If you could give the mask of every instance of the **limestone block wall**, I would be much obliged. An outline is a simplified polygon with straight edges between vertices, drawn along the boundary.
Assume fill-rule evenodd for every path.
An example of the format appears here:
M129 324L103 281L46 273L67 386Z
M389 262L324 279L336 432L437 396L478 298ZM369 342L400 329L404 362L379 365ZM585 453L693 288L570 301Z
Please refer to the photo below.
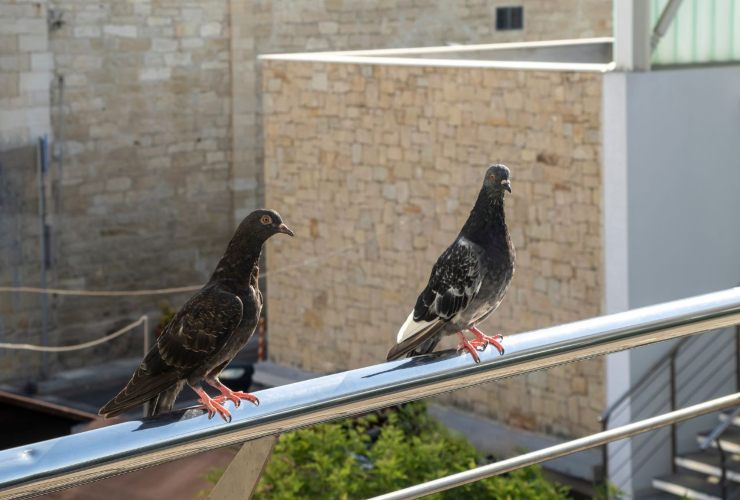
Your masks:
M34 145L0 151L0 284L38 283L40 278L40 225L38 215L37 149ZM5 341L37 343L41 340L41 296L13 294L0 296L0 337ZM37 372L39 368L32 363L24 363L29 357L20 356L15 352L2 349L0 353L0 373L7 373L9 378L24 378Z
M30 26L47 38L37 48L49 51L55 73L52 86L43 92L47 100L53 95L52 106L43 111L54 126L54 143L48 200L52 260L48 285L63 288L102 290L132 290L202 283L207 278L234 228L231 200L231 104L229 15L228 4L223 1L184 1L142 2L67 0L54 4L64 23L49 30L45 11ZM97 338L144 313L152 313L154 324L162 300L177 304L188 296L183 294L166 297L156 296L101 298L51 296L50 344L69 344ZM141 351L141 334L136 332L96 349L48 357L54 371ZM0 295L0 300L11 309L5 319L15 324L24 318L36 325L41 315L11 305L38 299L38 296ZM23 282L3 283L37 286L29 270L38 268L38 259L27 259ZM42 362L38 353L20 353L17 364L32 367ZM29 341L12 329L6 329L4 337L18 342ZM0 376L16 382L24 377L4 371ZM23 9L33 9L34 3L23 3ZM1 8L3 15L16 13Z
M517 250L517 269L512 286L499 311L484 324L484 331L508 334L598 315L602 304L600 132L601 74L591 73L332 64L267 60L264 65L264 128L266 205L277 209L296 232L296 238L277 240L268 245L268 285L270 356L274 361L324 373L382 362L398 328L411 309L438 255L455 237L475 199L487 164L495 160L508 164L512 171L513 195L507 199L508 221ZM569 437L597 430L596 418L604 403L602 359L594 359L450 394L444 400L521 428Z
M230 53L228 4L222 0L137 2L69 0L59 3L67 23L49 35L57 71L64 76L64 99L56 102L53 111L56 135L64 147L65 157L59 182L60 197L55 226L55 284L60 287L98 289L143 289L204 283L232 233L233 223L230 193L231 163L231 88L229 76ZM122 318L133 320L144 312L156 313L163 298L177 304L188 295L98 299L66 297L57 299L55 319L67 344L97 335ZM127 352L128 344L137 356L141 349L141 335L134 334L103 349L103 355L111 357ZM63 366L87 363L87 359L67 355L57 357ZM68 326L81 324L85 327L70 331Z
M522 0L506 3L477 0L463 0L452 2L441 0L405 0L378 2L368 2L361 0L328 0L321 2L306 0L253 0L258 48L289 51L348 50L354 48L384 48L441 45L448 43L483 43L611 36L611 2L607 0L568 0L553 2L542 0ZM524 30L496 31L496 6L522 5L524 12Z
M240 45L253 51L253 56L269 53L414 47L459 44L509 42L612 36L612 2L608 0L563 0L556 2L544 0L521 0L513 3L524 8L524 26L522 30L496 31L496 6L509 5L481 0L407 0L372 2L361 0L328 0L321 2L313 0L232 0L232 11L247 14L232 17L232 23L238 23L242 33L253 33L253 38ZM234 67L246 69L245 73L235 79L235 121L245 125L244 131L256 131L257 136L241 135L235 144L234 185L248 194L255 193L258 199L262 199L261 167L263 163L261 133L261 95L253 77L259 78L261 67L245 57L234 58ZM254 99L242 99L245 104L240 107L237 93L250 92ZM235 199L236 214L240 217L246 209L239 199ZM258 180L256 188L253 183L256 174Z
M25 145L35 141L38 136L50 133L51 129L49 111L53 61L49 48L47 26L47 1L28 2L17 0L0 0L0 151Z

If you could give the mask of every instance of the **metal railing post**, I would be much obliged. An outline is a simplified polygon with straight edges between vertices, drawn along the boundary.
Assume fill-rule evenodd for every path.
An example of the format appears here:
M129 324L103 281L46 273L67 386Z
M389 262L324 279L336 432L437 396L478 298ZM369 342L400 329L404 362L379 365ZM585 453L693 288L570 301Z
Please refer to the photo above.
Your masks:
M726 455L721 443L721 439L719 437L714 441L717 447L720 455L721 475L721 496L723 500L727 500L728 496L727 497L726 464Z
M609 474L609 457L608 442L602 446L602 471L601 478L606 488L608 486ZM608 430L608 425L609 417L602 420L601 425L602 432Z
M736 383L736 391L740 391L740 324L735 325L735 359L736 363L735 367Z
M676 358L675 353L670 359L670 410L675 412L677 403L676 402L677 398L676 391ZM670 443L671 455L671 469L674 474L676 471L676 465L675 460L677 452L677 424L673 423L671 426L671 439Z
M208 500L249 500L256 489L262 474L270 459L274 447L278 438L277 434L244 443L208 496Z

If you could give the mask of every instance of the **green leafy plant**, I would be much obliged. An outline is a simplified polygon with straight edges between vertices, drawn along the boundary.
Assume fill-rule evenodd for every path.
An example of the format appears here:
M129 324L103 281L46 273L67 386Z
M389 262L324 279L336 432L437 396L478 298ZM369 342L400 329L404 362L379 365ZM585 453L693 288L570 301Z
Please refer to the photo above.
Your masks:
M366 498L472 468L479 464L481 457L469 441L454 433L428 414L424 403L412 403L361 417L323 424L281 435L254 495L256 499L289 499L306 498L343 499ZM469 499L556 499L567 498L568 488L548 481L543 476L540 467L529 467L505 475L487 479L429 497L440 499L464 498ZM215 478L218 474L211 470L209 474Z
M596 485L594 489L594 493L593 500L621 500L624 498L624 494L614 483L608 482L603 482Z

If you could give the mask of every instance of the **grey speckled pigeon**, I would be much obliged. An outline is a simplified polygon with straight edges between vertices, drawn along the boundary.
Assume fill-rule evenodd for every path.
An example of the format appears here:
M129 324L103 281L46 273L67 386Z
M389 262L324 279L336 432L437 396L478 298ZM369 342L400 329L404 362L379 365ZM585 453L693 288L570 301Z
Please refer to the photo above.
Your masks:
M262 307L262 295L258 287L258 264L263 243L274 234L281 233L293 236L293 232L285 225L276 211L261 209L251 213L239 225L216 269L206 285L192 297L185 304L167 325L126 386L98 412L102 416L111 417L149 401L148 415L156 415L171 410L178 395L186 383L197 393L210 418L217 412L227 421L232 417L222 403L229 399L238 407L242 398L259 405L258 399L252 394L231 390L218 381L220 372L246 344L256 328ZM221 392L222 396L211 399L200 385L202 380Z
M459 349L466 349L476 362L480 362L476 349L492 344L503 354L502 337L498 335L492 337L483 334L475 325L488 317L500 304L513 277L515 253L505 221L504 202L504 191L511 191L509 168L495 163L487 169L482 187L475 204L465 224L455 240L438 259L433 268L427 285L418 298L414 309L398 332L397 343L388 353L388 360L429 353L435 348L443 335L457 334L460 340ZM463 333L468 329L477 339L468 342Z

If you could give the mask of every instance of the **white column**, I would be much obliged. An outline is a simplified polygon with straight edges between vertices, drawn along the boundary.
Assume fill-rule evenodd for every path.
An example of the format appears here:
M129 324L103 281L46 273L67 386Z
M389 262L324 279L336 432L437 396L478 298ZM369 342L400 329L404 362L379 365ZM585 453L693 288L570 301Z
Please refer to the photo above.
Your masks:
M629 310L628 235L628 212L627 199L628 195L627 128L627 74L623 72L612 72L604 76L602 94L602 133L603 147L602 160L604 257L604 314L610 314ZM631 385L630 364L632 351L626 350L606 356L605 378L606 406L612 405ZM608 476L610 481L630 498L632 494L632 461L631 440L608 444L609 461ZM627 399L609 421L610 429L631 422L631 401Z
M651 26L649 14L649 8L650 2L646 0L619 0L614 2L614 59L617 69L627 71L650 71L650 59L651 53L650 44Z

